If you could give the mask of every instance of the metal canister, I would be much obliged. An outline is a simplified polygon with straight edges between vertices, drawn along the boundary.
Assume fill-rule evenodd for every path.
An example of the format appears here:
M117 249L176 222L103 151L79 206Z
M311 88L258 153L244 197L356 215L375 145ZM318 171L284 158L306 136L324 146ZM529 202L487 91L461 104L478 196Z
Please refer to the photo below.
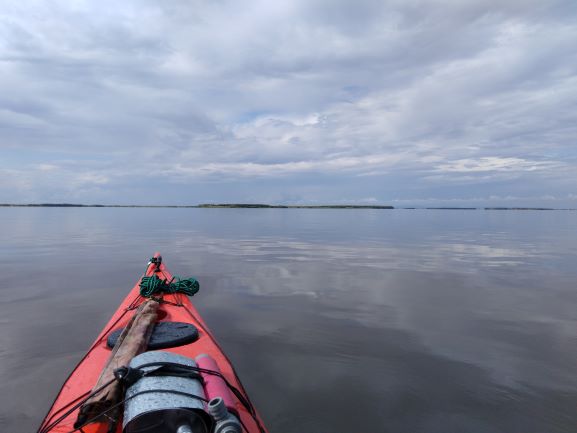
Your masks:
M140 369L148 373L129 387L126 392L123 425L124 433L136 433L140 432L153 433L183 432L204 433L210 433L211 421L205 410L204 400L205 396L201 382L193 377L184 377L170 374L170 368L161 374L155 374L155 370L168 366L196 367L197 363L193 359L173 353L161 351L150 351L137 356L130 362L130 368ZM152 363L158 363L162 365L145 366Z

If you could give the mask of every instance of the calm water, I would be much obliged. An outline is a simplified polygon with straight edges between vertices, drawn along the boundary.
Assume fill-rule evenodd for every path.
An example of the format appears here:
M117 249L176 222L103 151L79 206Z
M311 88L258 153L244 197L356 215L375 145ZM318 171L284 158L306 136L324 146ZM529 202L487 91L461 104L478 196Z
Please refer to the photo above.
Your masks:
M149 256L158 249L174 274L198 277L202 291L194 298L197 306L229 355L272 433L385 432L412 433L573 432L577 430L577 212L544 212L376 210L90 209L28 209L0 208L0 257L2 265L0 309L0 431L8 433L35 431L59 387L141 273Z

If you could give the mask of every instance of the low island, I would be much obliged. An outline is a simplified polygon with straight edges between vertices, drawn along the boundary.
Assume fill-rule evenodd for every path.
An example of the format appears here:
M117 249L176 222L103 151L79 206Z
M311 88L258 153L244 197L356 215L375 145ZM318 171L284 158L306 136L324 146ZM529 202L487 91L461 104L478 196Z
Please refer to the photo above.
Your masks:
M249 204L240 203L236 204L201 204L197 206L200 208L284 208L311 209L394 209L394 206L384 205L280 205L258 204Z

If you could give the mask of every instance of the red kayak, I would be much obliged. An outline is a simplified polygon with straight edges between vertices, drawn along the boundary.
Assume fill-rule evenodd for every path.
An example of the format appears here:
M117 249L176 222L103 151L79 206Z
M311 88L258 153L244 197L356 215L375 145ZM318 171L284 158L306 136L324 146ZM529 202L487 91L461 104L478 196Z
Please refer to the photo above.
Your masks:
M199 284L177 285L158 252L150 261L144 274L128 295L85 355L66 380L37 433L138 433L268 433L262 421L254 408L231 363L214 338L187 295L195 294ZM151 325L146 329L146 317L153 317ZM127 355L131 348L141 348L133 355ZM151 316L146 308L154 308Z

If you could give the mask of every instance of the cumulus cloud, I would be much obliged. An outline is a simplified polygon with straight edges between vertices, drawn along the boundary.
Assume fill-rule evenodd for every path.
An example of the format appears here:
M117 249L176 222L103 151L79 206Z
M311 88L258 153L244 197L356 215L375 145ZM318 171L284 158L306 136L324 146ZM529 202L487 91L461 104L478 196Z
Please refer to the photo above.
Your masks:
M379 201L436 199L440 202L496 196L527 197L556 196L563 205L577 192L577 116L574 107L577 96L577 7L575 1L479 0L464 2L451 0L273 1L102 1L23 1L0 4L0 159L2 163L0 201L158 202L149 196L152 188L168 203L234 200L335 202L345 197L360 202L369 195Z
M477 172L526 171L549 170L561 165L553 162L547 162L531 161L520 158L509 158L487 157L476 159L464 159L453 161L439 165L437 170L447 172L455 172L472 173Z

